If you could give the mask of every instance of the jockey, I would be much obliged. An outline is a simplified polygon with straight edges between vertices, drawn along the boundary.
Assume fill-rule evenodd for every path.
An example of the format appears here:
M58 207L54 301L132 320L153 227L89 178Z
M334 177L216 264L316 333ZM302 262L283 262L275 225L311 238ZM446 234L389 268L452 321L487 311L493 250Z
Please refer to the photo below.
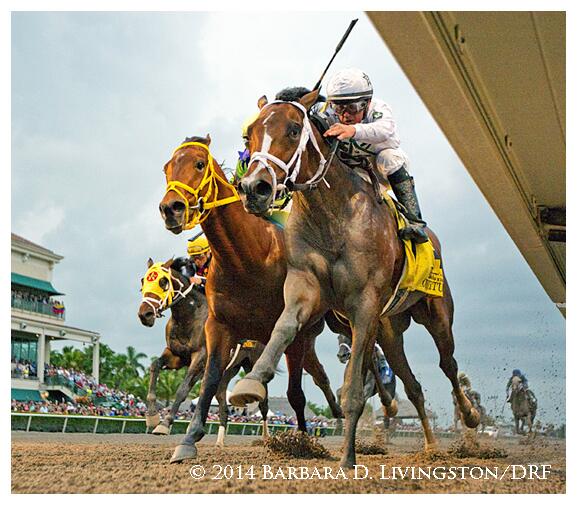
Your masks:
M350 68L341 70L331 77L327 84L328 106L323 107L315 106L312 112L316 113L330 125L324 137L336 137L343 143L342 147L347 151L342 155L352 159L366 158L376 169L377 175L382 182L388 181L398 201L406 208L410 222L400 233L401 239L412 239L417 243L423 243L429 240L424 228L426 224L422 218L415 190L414 181L408 172L409 159L401 148L396 126L391 110L385 102L373 97L373 86L368 76L359 69Z
M512 375L509 379L506 388L507 403L511 401L511 390L513 378L516 377L520 378L524 387L528 390L528 381L525 375L519 369L515 369L512 371Z
M203 293L205 293L206 279L212 255L208 242L205 236L202 234L192 239L189 239L187 251L194 263L196 271L194 276L190 277L190 281L194 284L196 284L198 289Z

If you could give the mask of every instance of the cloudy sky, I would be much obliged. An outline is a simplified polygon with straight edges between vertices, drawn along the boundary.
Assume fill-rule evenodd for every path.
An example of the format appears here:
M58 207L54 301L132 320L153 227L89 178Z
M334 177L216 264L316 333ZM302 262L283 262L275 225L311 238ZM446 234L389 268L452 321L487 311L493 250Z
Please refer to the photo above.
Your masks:
M12 231L66 256L54 273L54 286L66 293L67 323L102 333L102 342L121 352L130 344L153 357L164 349L163 324L144 329L135 315L140 301L139 284L147 258L162 259L185 254L188 234L175 236L166 231L157 209L164 189L162 166L184 136L212 134L212 153L228 167L234 166L236 151L241 148L240 124L256 110L256 99L264 93L272 97L282 86L314 84L351 18L361 18L332 69L347 66L362 67L372 78L376 95L389 103L397 120L402 144L410 157L424 216L443 242L444 263L455 301L456 359L485 398L498 395L486 405L501 412L506 382L512 368L522 368L541 403L540 417L547 422L565 422L565 321L545 293L364 13L282 13L283 23L277 23L279 14L201 13L31 13L12 14ZM424 328L413 325L405 335L408 358L425 391L428 404L446 420L452 409L449 383L440 370L434 343ZM336 338L327 332L317 339L317 351L336 389L342 383L343 366L336 361ZM305 388L309 400L323 404L323 396L307 377ZM271 385L271 395L284 395L287 374L277 377Z

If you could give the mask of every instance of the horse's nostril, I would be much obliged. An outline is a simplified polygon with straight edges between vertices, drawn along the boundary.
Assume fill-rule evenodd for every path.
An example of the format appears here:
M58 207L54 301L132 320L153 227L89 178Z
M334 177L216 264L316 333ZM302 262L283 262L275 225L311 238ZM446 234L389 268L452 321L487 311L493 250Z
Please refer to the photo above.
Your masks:
M271 186L267 183L263 181L259 181L261 182L258 182L255 188L255 193L260 196L264 196L267 197L271 194L272 190Z
M183 212L185 209L185 205L183 202L179 201L176 201L172 203L171 208L173 212Z

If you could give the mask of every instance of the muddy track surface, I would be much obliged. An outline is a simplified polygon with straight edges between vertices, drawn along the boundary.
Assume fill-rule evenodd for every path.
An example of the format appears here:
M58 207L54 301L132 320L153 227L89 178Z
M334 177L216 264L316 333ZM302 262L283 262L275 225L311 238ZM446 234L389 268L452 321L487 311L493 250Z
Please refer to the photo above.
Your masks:
M411 439L395 439L383 449L386 454L358 454L356 480L354 470L339 471L342 438L334 437L319 440L330 454L328 459L298 459L271 452L252 437L228 436L224 450L214 447L215 437L206 436L198 445L199 455L196 461L174 465L169 464L171 453L181 436L156 437L151 435L100 435L27 433L12 432L12 492L17 493L390 493L565 493L565 442L538 438L529 445L515 439L492 442L481 441L481 451L474 451L469 455L459 447L455 450L456 441L443 441L438 451L426 454L420 450L418 441Z

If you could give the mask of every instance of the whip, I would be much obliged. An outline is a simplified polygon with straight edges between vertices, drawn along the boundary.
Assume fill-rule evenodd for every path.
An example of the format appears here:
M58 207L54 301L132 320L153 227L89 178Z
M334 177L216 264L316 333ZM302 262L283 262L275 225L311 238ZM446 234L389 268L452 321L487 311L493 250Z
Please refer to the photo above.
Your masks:
M312 91L318 90L321 86L321 83L327 72L332 63L344 44L355 25L358 21L358 19L353 19L350 23L345 33L338 44L336 48L332 57L322 73L318 81L314 87Z

